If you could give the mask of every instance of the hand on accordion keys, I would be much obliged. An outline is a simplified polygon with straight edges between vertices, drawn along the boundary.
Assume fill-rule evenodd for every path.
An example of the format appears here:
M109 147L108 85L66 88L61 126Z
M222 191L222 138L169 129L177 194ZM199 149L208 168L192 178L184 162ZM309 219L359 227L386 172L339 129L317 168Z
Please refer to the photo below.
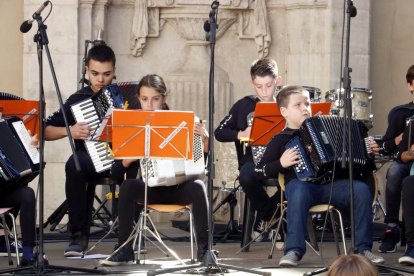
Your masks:
M79 122L70 127L71 134L73 139L76 139L85 140L89 138L92 130L92 128L90 128L86 122Z
M366 138L368 144L369 150L368 152L374 156L375 156L379 155L380 151L380 149L378 144L374 139L374 138L370 136Z
M287 168L297 164L300 162L300 154L298 150L294 148L289 148L285 150L280 159L280 162L283 168Z
M246 152L246 148L249 144L250 140L251 127L250 126L245 129L246 130L240 131L238 132L237 137L240 142L242 142L243 148L243 154L247 153Z
M208 144L209 134L205 127L206 121L204 120L200 122L195 122L194 131L194 133L200 135L202 138L203 143L204 147L203 150L204 152L208 152Z

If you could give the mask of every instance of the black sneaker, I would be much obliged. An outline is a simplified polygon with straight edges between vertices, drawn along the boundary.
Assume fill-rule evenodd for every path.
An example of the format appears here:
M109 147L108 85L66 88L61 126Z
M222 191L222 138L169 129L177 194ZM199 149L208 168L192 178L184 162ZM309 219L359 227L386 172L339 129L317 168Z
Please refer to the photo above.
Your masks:
M400 257L398 261L400 264L405 265L410 265L410 266L414 265L414 245L407 245L406 252L405 250L404 256Z
M29 259L22 258L20 262L20 265L21 267L34 266L35 262L35 260L33 259L27 260Z
M134 253L131 247L122 247L114 254L108 258L100 261L100 264L106 266L116 266L123 265L132 264L134 259Z
M208 250L208 243L203 243L199 245L197 251L197 261L200 262L204 261L205 255Z
M8 256L7 248L5 244L3 245L4 244L0 245L0 256L2 257L4 257ZM11 256L15 257L16 255L16 244L14 240L10 243L10 250ZM22 256L22 245L20 241L18 241L17 245L18 253L19 251L19 256ZM11 239L10 236L9 239Z
M251 235L251 239L256 242L259 242L263 240L263 232L264 232L266 227L266 223L264 220L260 219L258 214L256 214L253 225Z
M381 245L379 247L379 252L384 253L392 253L396 251L397 245L400 240L400 230L398 226L391 227L387 226Z

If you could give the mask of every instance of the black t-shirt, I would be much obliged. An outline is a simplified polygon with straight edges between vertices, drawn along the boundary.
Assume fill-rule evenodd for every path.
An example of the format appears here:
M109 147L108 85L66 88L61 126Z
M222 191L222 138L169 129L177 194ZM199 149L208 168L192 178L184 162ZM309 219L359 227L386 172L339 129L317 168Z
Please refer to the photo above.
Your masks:
M252 152L250 147L244 147L243 143L238 140L237 136L239 131L245 130L248 126L248 118L251 113L255 110L256 103L260 101L257 96L246 96L235 103L230 110L228 115L221 121L219 125L216 129L214 133L216 139L220 142L234 142L235 144L237 154L239 169L247 162L253 162Z
M87 86L71 95L66 101L63 105L63 109L59 109L48 117L45 122L45 127L49 126L61 127L65 127L65 125L62 110L66 115L69 126L76 124L75 119L71 110L71 106L79 102L87 99L94 95L94 93L91 88ZM75 139L75 145L76 151L82 150L86 150L84 140Z

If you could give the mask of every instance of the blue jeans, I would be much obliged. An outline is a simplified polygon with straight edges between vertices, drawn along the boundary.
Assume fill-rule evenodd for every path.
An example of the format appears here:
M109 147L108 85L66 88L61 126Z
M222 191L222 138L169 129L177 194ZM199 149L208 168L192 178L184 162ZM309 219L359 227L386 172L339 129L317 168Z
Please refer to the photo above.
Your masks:
M385 195L386 201L386 216L384 222L387 223L399 223L399 214L401 201L402 183L404 178L410 175L410 170L412 162L408 163L401 163L393 161L387 172L386 179L387 179L386 186L386 191Z
M297 179L290 180L286 187L286 196L288 201L287 216L287 236L285 244L285 254L289 251L293 250L302 256L306 253L306 248L305 237L307 229L307 222L308 210L313 206L319 204L325 204L329 202L330 195L332 187L332 193L331 204L342 211L348 211L350 206L349 187L349 179L344 179L336 180L332 185L328 184L324 185L310 183L301 181ZM367 185L363 182L354 179L354 201L355 241L355 246L357 251L371 250L372 246L372 217L371 204L372 198Z

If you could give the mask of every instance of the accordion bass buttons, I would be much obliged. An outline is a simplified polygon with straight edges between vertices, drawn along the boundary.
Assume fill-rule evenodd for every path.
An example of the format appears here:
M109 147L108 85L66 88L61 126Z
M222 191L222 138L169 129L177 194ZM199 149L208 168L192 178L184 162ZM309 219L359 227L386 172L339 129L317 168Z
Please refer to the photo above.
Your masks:
M297 163L294 167L297 173L300 173L305 171L306 169L306 164L301 153L300 149L296 144L294 147L295 151L296 150L300 153L299 156L299 163Z

